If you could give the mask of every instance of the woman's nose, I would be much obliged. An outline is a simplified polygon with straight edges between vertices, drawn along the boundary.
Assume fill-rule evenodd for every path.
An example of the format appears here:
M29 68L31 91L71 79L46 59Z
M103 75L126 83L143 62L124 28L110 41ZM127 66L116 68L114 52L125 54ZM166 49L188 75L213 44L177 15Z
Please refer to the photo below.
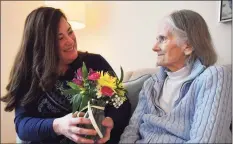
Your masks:
M73 45L74 44L74 40L69 36L67 36L66 40L67 40L66 44L69 45Z
M157 52L161 50L157 42L152 49L153 51Z

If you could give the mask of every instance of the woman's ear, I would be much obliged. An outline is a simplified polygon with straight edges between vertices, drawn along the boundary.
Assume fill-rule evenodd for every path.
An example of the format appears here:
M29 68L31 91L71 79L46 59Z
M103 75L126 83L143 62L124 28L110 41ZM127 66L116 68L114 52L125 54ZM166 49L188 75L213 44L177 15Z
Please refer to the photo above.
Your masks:
M188 44L187 43L184 47L183 52L184 50L184 53L186 56L191 55L192 51L193 53L193 48Z
M191 54L193 51L193 49L191 48L185 48L184 52L186 56L191 55Z

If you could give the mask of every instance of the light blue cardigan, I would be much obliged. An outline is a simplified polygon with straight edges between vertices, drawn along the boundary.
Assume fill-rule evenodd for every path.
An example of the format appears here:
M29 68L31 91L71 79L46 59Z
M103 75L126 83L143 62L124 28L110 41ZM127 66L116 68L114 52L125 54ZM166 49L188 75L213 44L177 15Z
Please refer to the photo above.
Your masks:
M130 120L129 124L125 129L121 137L120 143L194 143L231 143L231 134L230 129L232 105L231 88L231 72L223 66L211 66L207 68L198 60L196 60L193 65L191 73L188 77L188 80L182 85L180 96L172 109L169 113L165 113L159 106L158 101L163 84L166 77L165 68L161 68L158 74L152 75L144 84L139 96L138 104Z

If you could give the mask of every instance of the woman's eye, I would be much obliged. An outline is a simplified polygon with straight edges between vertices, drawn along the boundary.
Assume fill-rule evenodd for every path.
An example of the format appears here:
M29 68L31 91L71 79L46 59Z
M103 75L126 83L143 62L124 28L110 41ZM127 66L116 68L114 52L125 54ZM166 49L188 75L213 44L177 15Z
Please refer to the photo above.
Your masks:
M59 37L59 40L62 40L63 38L64 37Z
M166 37L164 36L160 36L156 39L161 43L164 42L166 39Z
M162 43L165 39L165 37L163 36L162 37L161 35L160 40Z

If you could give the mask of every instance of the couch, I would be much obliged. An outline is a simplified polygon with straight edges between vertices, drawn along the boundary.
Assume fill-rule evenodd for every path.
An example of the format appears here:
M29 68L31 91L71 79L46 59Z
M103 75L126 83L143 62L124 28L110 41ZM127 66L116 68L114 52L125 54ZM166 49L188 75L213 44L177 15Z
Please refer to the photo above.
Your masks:
M156 67L158 68L145 68L139 69L132 71L127 71L124 75L123 82L123 86L127 89L128 93L128 97L131 104L131 114L133 113L138 101L138 96L140 91L142 87L144 82L152 75L150 74L155 74L158 70L160 68Z

